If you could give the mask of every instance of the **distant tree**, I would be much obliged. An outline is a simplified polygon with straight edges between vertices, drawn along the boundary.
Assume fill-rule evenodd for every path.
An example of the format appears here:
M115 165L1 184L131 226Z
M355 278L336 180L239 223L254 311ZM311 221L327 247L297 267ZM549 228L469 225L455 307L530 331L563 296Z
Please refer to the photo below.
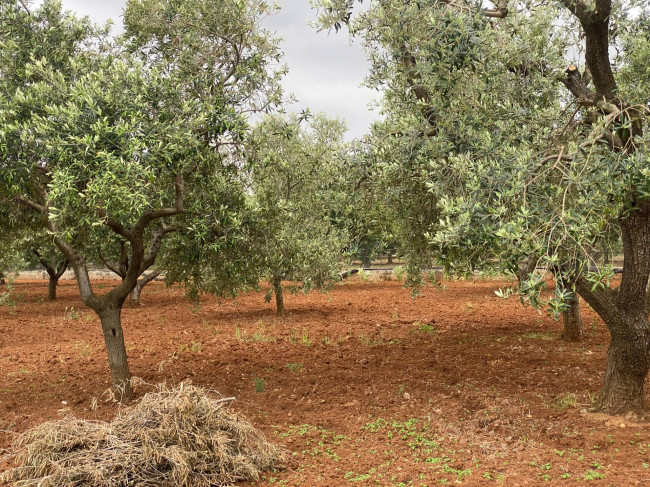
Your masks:
M156 0L130 1L125 12L125 35L115 42L109 41L105 31L62 11L59 3L47 0L31 12L23 2L1 1L0 10L0 194L34 211L74 270L83 301L100 317L114 383L123 389L125 398L133 396L121 322L121 307L145 271L153 267L163 239L190 202L201 200L221 182L228 167L229 148L239 146L247 127L246 113L266 109L279 102L279 76L270 64L279 61L278 43L260 28L260 19L270 8L261 0L230 0L219 2ZM123 282L101 296L94 293L86 263L98 260L96 241L108 237L124 244L129 256L129 267Z
M579 293L606 323L611 335L604 385L593 407L598 410L616 414L644 410L644 382L650 368L650 335L648 281L650 270L650 165L647 158L650 79L647 72L649 12L645 3L573 0L537 5L499 1L495 8L484 10L482 4L436 1L408 2L377 0L352 23L351 32L364 38L373 64L369 82L385 87L389 144L401 146L414 170L409 173L422 182L425 192L433 203L426 240L451 265L487 264L497 253L512 270L523 257L534 254L542 265L555 274L556 296L547 303L556 314L560 312ZM611 242L621 235L625 260L621 284L616 289L609 286L610 268L589 269L594 249ZM350 20L352 2L346 0L322 1L322 23L337 28ZM530 301L539 304L543 281L537 278L525 288Z
M50 240L47 235L41 235L40 238L31 237L26 249L28 256L27 260L33 262L35 261L42 265L48 275L48 296L49 300L57 300L57 287L60 279L67 269L69 264L67 259ZM30 251L32 255L28 255Z
M272 286L267 298L275 296L277 315L284 315L283 280L299 282L303 292L313 287L322 288L338 279L343 259L343 249L348 244L345 229L337 225L333 217L346 199L345 143L343 138L346 128L343 122L317 114L309 123L296 117L289 118L269 116L254 128L249 151L251 200L260 238L255 243L254 252L261 256L262 274L267 276Z

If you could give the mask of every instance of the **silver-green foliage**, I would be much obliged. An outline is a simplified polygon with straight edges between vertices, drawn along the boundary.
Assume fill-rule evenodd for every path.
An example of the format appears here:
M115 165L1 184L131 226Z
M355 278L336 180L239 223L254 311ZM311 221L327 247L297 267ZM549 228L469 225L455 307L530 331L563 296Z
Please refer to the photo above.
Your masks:
M343 138L346 128L343 122L317 114L309 123L294 117L268 117L255 127L249 153L251 162L250 183L250 200L258 227L255 251L262 260L263 273L271 279L281 278L300 282L304 290L314 287L322 288L338 278L343 259L343 250L347 244L347 234L342 225L337 225L336 217L345 201L347 188L346 145Z

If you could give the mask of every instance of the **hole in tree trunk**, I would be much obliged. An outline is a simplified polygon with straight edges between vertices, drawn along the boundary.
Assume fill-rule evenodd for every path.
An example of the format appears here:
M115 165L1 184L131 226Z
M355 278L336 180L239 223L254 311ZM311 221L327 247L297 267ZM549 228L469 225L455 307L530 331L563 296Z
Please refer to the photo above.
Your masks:
M114 328L110 331L112 331L112 335L115 336L116 336L116 331Z

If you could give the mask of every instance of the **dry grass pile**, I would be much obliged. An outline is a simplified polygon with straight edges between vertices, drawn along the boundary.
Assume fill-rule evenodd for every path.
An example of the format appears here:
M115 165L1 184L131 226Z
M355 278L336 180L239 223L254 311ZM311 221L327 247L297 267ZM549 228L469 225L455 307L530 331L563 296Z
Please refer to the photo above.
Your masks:
M10 459L15 467L0 475L0 482L23 486L103 486L226 486L240 480L257 480L261 471L270 469L285 460L285 453L266 441L265 437L246 420L228 409L228 402L210 398L203 389L187 384L171 389L160 386L156 392L146 394L138 404L123 409L112 422L93 422L70 418L43 424L28 431L17 438Z

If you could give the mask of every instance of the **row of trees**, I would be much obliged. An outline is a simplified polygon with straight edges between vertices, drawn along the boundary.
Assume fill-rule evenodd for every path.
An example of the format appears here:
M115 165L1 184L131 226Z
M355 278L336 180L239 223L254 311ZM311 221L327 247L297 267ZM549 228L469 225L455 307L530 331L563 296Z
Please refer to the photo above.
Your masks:
M354 252L356 230L344 217L354 211L351 197L359 189L349 185L354 166L351 146L344 142L345 123L321 115L296 117L268 115L251 131L250 114L277 111L283 99L279 82L284 72L277 40L260 26L263 17L274 11L264 0L222 1L131 0L124 11L124 34L115 40L108 35L108 26L99 27L62 10L59 2L46 1L32 11L24 1L0 0L0 185L3 268L19 266L13 257L44 265L51 277L50 296L54 299L57 280L69 265L74 271L82 299L100 318L113 380L127 399L133 395L120 315L128 295L137 303L142 286L164 271L167 282L184 284L193 299L206 292L224 296L258 285L260 279L269 279L279 315L284 312L282 281L291 279L304 290L328 285L339 276L344 253ZM121 283L103 294L96 294L89 273L90 265L103 265L120 277Z
M64 12L53 0L32 11L22 1L0 0L0 197L4 202L2 248L21 246L24 239L55 247L61 261L53 261L40 246L34 255L59 271L67 263L75 273L83 301L100 316L114 382L132 397L120 315L125 299L163 269L167 281L185 285L193 298L203 293L233 294L268 278L280 314L283 310L283 279L297 281L306 289L326 285L338 276L342 254L358 250L365 259L377 246L400 247L408 259L409 285L421 285L421 269L439 261L457 275L491 267L518 275L521 299L565 316L565 339L579 338L578 295L588 302L606 323L612 336L604 385L595 407L613 413L643 410L643 382L650 368L649 277L650 269L650 166L646 158L648 82L645 66L650 52L647 12L632 2L612 4L611 0L565 0L553 5L508 4L503 0L490 10L471 2L375 0L353 18L354 0L320 0L320 26L340 29L345 23L364 42L372 65L367 84L382 90L384 116L364 142L345 144L343 123L323 117L269 115L251 129L250 114L280 110L283 99L279 83L284 71L276 39L259 24L273 9L262 0L130 0L124 14L125 34L112 40L104 29ZM121 284L101 296L94 293L88 263L102 263L121 277ZM596 252L611 254L621 242L625 259L621 286L610 288L611 267L597 264ZM557 288L551 300L543 300L544 275L539 268L552 272Z

